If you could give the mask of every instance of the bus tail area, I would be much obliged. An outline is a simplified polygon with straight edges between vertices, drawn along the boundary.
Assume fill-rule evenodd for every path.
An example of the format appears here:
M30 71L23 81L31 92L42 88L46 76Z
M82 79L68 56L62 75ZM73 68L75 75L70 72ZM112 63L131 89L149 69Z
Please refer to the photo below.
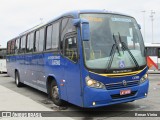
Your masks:
M6 60L4 59L0 59L0 73L6 72L5 73L7 72L6 65Z
M6 72L5 73L7 72L6 63L6 58L5 60L6 56L6 48L0 48L0 73Z

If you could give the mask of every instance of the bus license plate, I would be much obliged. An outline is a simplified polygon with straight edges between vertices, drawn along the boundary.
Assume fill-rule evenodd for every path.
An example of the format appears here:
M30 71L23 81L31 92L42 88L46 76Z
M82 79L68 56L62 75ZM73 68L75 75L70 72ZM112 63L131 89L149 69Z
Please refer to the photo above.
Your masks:
M131 94L131 90L129 89L127 90L122 90L120 91L120 95L124 95Z

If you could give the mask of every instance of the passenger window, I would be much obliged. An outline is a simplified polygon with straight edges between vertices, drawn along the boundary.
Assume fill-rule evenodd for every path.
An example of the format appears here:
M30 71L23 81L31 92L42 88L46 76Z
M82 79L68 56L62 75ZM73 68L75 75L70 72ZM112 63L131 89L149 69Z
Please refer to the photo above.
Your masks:
M53 25L48 26L47 29L47 33L46 46L46 50L48 50L57 49L59 44L58 45L59 41L59 22L55 22L57 23L53 23Z
M15 52L14 48L15 50L15 40L13 40L11 44L11 54L14 54Z
M11 41L9 41L7 45L7 54L9 55L11 52Z
M30 33L27 38L27 47L26 52L33 52L33 45L34 37L34 33Z
M34 38L34 33L32 33L30 34L30 38L29 51L32 52L33 52L33 48Z
M35 46L35 52L38 52L39 46L39 31L36 31L36 35Z
M45 34L44 36L45 30L43 27L40 31L40 35L39 39L40 37L39 42L39 50L40 52L43 51L44 42L44 38Z
M47 27L47 35L46 46L46 50L50 50L52 47L52 26L53 25Z
M64 49L65 47L64 52L64 56L65 56L71 60L75 62L76 62L78 58L77 47L77 41L76 37L69 37L71 38L67 38L65 41L65 44Z
M157 56L158 50L157 48L148 47L147 50L147 56Z
M53 24L52 37L52 48L54 49L58 48L59 36L59 22L58 22L54 24Z
M30 33L27 37L27 45L26 52L29 52L30 42Z
M16 39L15 52L15 54L17 54L19 50L19 39Z
M23 36L21 39L20 49L20 53L25 53L26 40L26 36Z
M72 25L74 24L72 22L73 18L64 18L62 21L61 32L61 37L60 48L62 51L63 46L62 43L63 45L63 40L65 35L68 33L76 32L76 27Z
M45 28L43 28L41 29L37 31L36 30L35 39L35 44L34 48L35 52L42 52L44 47L45 31ZM34 39L34 35L30 36L33 38L31 39Z

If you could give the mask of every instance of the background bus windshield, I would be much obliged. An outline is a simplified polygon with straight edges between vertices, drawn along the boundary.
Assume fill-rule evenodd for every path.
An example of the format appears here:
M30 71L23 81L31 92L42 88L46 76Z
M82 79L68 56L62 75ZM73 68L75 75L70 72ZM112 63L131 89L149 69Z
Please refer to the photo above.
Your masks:
M145 51L143 40L138 26L134 18L120 15L110 14L81 14L80 17L88 20L89 21L90 29L90 33L91 37L89 41L83 41L84 52L85 62L86 66L91 69L105 69L109 68L110 70L119 69L125 69L138 67L146 65L146 61L144 53L144 49ZM124 50L121 48L125 47L122 45L126 45ZM137 63L137 67L136 65L135 63ZM110 67L108 67L109 65L110 63ZM112 60L111 58L112 55Z

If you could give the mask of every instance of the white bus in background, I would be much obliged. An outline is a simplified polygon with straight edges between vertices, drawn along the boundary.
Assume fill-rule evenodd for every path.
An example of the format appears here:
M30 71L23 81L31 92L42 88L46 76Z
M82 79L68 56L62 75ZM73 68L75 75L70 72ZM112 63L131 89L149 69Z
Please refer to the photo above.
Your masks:
M157 65L152 67L151 66L150 70L160 70L160 43L145 43L145 45L147 56L149 56L149 58Z
M0 48L0 73L7 72L6 65L6 48Z

